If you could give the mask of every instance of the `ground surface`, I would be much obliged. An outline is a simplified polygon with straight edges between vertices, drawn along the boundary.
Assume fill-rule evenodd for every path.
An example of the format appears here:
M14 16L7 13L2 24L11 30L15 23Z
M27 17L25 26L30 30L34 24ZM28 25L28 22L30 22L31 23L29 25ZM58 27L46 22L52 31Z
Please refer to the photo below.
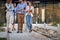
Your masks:
M38 33L33 31L34 32L29 33L28 31L24 31L23 33L17 33L17 25L15 25L16 30L9 34L8 35L7 30L4 32L0 32L0 38L7 38L9 40L53 40L51 39L46 37ZM54 26L53 28L49 27L43 27L46 28L50 29L48 28L53 29L55 30L56 29L58 28L56 28L54 29ZM42 27L42 23L41 25L37 25L40 26ZM44 25L43 24L43 26L44 26ZM24 25L24 27L25 27L25 26Z

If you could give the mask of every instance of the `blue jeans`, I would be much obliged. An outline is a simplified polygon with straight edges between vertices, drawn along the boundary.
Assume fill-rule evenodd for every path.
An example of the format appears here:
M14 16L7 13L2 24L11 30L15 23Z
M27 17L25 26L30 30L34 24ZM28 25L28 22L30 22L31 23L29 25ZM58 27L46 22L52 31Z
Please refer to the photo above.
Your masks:
M29 31L33 30L32 29L32 19L31 15L27 15L26 17L26 21Z

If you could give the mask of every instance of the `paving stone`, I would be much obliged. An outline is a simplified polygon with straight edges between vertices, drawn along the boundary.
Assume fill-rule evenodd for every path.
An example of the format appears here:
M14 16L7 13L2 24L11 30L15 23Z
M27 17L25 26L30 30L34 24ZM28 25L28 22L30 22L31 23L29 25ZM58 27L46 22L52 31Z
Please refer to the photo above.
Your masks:
M25 32L21 33L13 33L9 34L10 36L10 40L53 40L51 39L50 39L42 35L35 32L30 33L28 32Z

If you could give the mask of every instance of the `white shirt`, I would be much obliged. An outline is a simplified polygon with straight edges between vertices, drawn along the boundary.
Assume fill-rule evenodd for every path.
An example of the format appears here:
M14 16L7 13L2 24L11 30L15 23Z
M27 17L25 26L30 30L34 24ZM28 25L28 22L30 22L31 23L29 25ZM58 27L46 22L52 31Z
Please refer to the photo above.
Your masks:
M33 18L34 8L32 5L30 9L29 9L29 5L28 7L27 5L26 10L27 12L27 10L32 10L32 12L30 12L30 13ZM26 15L28 15L28 12L27 13L26 11Z
M12 3L8 4L6 3L5 5L7 9L6 8L6 12L10 12L14 10L14 7Z

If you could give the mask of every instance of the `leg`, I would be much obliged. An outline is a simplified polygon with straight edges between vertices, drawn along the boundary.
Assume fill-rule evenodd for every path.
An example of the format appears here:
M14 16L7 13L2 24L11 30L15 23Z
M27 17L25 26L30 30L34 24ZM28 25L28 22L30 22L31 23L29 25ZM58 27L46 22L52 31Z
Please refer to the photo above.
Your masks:
M24 22L23 31L27 31L26 19L26 16L24 16Z
M30 30L32 30L32 17L30 15L30 23L29 21L30 25Z
M20 16L19 18L20 15L18 13L18 32L20 30L19 28L20 20Z
M30 30L29 25L29 18L30 20L29 15L27 15L26 18L26 23L29 30Z
M21 32L21 14L18 14L18 32L17 33Z
M9 28L9 15L10 14L6 13L6 17L7 23L7 31L11 30Z
M14 15L13 17L14 21L13 19L13 26L12 24L13 28L12 26L12 31L17 29L14 28L14 26L16 22L16 15Z
M9 26L11 32L12 30L13 20L14 20L13 16L11 14L13 13L10 13L10 17Z
M32 18L29 14L29 32L32 32Z
M12 32L14 30L14 26L15 22L14 16L12 16L12 22L13 20L12 27Z
M21 32L23 28L24 18L24 14L22 14L21 17Z
M7 25L8 33L12 33L10 31L10 14L8 12L6 15L7 23Z

